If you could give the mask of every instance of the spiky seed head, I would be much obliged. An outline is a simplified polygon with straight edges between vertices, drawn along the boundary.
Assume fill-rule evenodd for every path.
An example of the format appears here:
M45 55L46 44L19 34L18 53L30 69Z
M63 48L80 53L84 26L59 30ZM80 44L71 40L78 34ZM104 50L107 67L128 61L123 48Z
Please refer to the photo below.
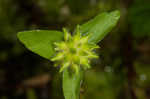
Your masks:
M87 69L90 68L90 60L93 58L98 58L98 56L92 51L95 49L100 47L98 46L93 44L89 44L88 39L89 41L89 36L81 36L81 34L79 30L79 26L77 26L76 32L72 37L71 34L65 29L63 29L64 33L64 41L56 43L55 44L56 48L55 46L56 53L57 52L55 56L51 59L52 61L56 61L56 64L61 66L60 68L60 72L61 72L65 69L70 67L74 72L78 74L79 70L79 68Z

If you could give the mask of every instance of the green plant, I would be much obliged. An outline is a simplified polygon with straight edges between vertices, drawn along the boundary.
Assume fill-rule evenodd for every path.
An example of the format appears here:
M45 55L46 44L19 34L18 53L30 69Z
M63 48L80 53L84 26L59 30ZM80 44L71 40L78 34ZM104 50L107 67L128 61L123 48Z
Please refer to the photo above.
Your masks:
M119 11L112 11L114 12L107 13L107 12L100 14L93 19L82 25L78 25L72 37L65 28L64 30L63 28L64 32L62 32L54 30L37 30L21 32L18 33L18 37L19 39L28 49L41 56L52 61L56 61L56 66L61 65L60 68L60 72L62 72L63 78L63 90L65 98L66 99L79 99L80 88L80 84L82 79L83 72L87 69L90 68L90 60L91 58L95 58L99 57L92 51L99 46L95 45L104 38L106 34L108 34L117 23L118 19L119 19L120 15Z

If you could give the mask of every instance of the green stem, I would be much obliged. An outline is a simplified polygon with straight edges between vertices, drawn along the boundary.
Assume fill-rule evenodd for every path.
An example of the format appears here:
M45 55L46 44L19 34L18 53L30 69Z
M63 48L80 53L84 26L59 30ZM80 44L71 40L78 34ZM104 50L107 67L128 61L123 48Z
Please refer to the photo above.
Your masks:
M78 74L72 73L71 74L67 68L65 71L64 69L63 76L63 91L65 99L79 99L80 89L81 82L82 78L83 72L80 70Z

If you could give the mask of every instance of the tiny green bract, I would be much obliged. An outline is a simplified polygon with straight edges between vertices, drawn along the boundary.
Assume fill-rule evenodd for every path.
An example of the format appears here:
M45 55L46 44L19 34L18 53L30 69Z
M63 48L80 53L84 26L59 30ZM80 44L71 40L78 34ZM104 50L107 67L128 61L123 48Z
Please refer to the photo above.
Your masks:
M76 31L74 35L72 37L71 34L65 29L63 29L64 33L64 41L59 42L55 43L54 43L56 47L55 46L56 55L50 60L55 61L56 61L55 67L56 66L60 65L61 66L60 71L61 73L64 69L68 68L70 69L77 74L78 74L79 70L80 67L84 69L86 69L90 68L90 59L94 58L98 58L98 57L94 52L93 50L100 47L95 44L91 44L87 41L89 40L89 35L85 36L82 36L80 32L79 25L78 25L76 29Z

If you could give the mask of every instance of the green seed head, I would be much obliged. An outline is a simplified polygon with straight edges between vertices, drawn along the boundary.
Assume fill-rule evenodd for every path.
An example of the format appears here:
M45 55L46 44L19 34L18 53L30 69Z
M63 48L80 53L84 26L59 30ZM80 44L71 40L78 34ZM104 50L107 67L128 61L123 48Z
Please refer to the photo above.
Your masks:
M81 33L79 31L79 27L77 27L76 32L72 37L71 34L66 31L66 29L63 29L64 33L64 41L56 43L55 44L56 48L55 46L56 53L57 52L56 56L52 58L52 61L56 61L56 66L59 65L61 66L60 71L61 73L65 68L69 68L71 69L76 73L78 73L80 67L81 68L86 69L90 68L90 59L94 58L98 58L98 57L93 51L94 49L99 48L98 46L91 44L89 44L88 39L89 41L89 36L81 36Z

